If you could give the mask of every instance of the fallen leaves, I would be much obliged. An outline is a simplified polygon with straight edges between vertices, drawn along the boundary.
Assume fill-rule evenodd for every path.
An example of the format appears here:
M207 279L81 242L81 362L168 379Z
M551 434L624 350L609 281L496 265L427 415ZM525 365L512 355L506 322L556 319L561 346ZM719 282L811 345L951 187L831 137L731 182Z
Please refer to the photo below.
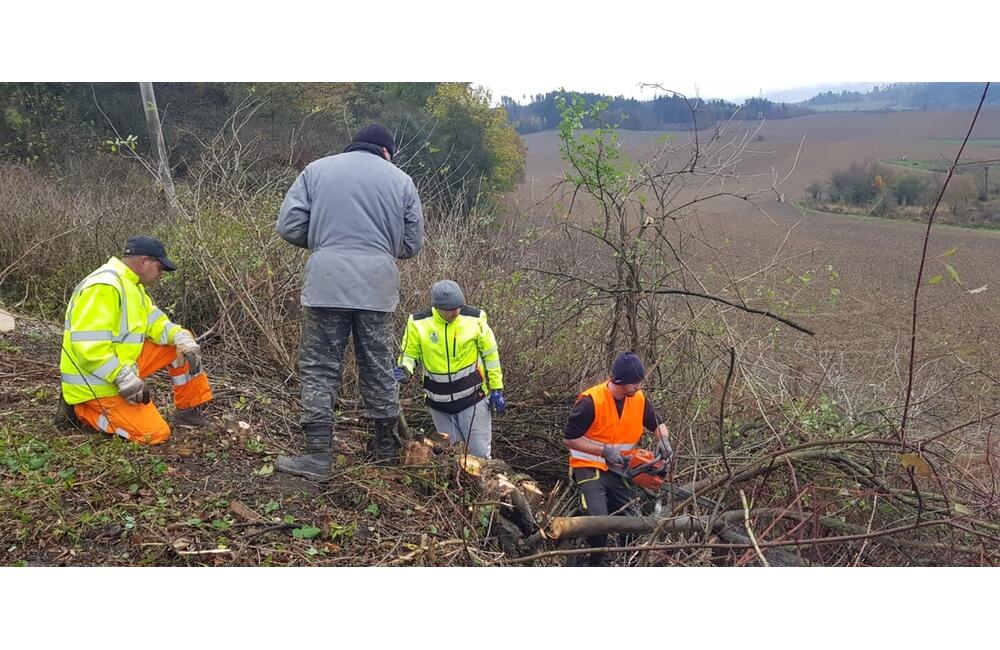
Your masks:
M906 453L901 456L900 461L903 468L907 471L912 471L916 474L923 477L931 477L933 474L931 467L924 459L917 454L911 453Z

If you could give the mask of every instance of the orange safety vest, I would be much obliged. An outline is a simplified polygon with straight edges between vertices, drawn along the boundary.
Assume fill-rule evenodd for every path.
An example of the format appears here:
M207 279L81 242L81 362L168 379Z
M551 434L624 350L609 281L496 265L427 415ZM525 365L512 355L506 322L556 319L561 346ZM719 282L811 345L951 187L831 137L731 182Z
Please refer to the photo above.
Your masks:
M602 444L609 444L618 448L626 456L633 452L642 434L645 398L641 390L631 397L625 398L621 416L619 416L614 398L605 382L587 389L579 395L578 400L588 395L593 399L595 415L592 423L584 434L584 438ZM602 456L570 449L569 463L572 468L581 468L592 467L604 470L608 469L607 463Z

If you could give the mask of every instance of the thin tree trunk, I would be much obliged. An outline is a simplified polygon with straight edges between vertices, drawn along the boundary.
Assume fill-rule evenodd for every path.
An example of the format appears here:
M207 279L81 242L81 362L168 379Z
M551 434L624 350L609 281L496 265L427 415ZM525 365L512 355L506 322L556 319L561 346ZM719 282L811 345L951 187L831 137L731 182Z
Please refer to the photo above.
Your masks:
M139 82L147 128L152 149L157 159L157 169L158 179L162 185L171 211L174 215L182 214L177 200L169 166L157 107L152 82Z

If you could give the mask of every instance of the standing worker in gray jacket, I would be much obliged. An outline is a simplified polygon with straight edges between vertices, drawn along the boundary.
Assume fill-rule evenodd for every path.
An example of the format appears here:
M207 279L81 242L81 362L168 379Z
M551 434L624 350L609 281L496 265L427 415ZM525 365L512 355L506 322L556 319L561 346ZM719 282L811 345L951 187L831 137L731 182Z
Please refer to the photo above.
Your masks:
M352 332L358 368L360 392L369 416L375 421L374 454L379 463L394 463L400 454L396 431L400 410L398 386L393 375L393 314L399 303L400 278L396 260L414 257L423 246L423 220L420 201L412 178L391 163L396 151L391 133L381 124L362 127L344 153L325 157L309 164L289 189L280 210L276 230L288 242L312 251L306 263L301 302L305 308L300 347L300 364L303 412L301 421L305 438L305 455L277 458L276 470L314 479L329 476L333 427L333 401L340 384L344 352Z

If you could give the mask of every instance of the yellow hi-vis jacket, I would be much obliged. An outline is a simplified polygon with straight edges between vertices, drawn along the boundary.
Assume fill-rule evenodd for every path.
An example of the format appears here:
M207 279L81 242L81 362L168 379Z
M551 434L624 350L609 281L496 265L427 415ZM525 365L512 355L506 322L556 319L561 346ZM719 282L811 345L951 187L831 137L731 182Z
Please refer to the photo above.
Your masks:
M485 311L470 307L462 307L458 316L449 323L440 314L436 308L410 315L402 343L402 353L398 363L412 374L418 360L423 366L423 384L429 408L448 413L458 413L479 401L491 390L503 389L503 378L495 335L489 325Z
M108 262L89 275L75 288L66 310L60 365L63 399L70 405L117 394L118 390L113 382L121 369L128 365L136 365L146 339L161 345L173 344L175 335L183 328L173 323L162 311L155 307L137 275L117 258L111 257Z

